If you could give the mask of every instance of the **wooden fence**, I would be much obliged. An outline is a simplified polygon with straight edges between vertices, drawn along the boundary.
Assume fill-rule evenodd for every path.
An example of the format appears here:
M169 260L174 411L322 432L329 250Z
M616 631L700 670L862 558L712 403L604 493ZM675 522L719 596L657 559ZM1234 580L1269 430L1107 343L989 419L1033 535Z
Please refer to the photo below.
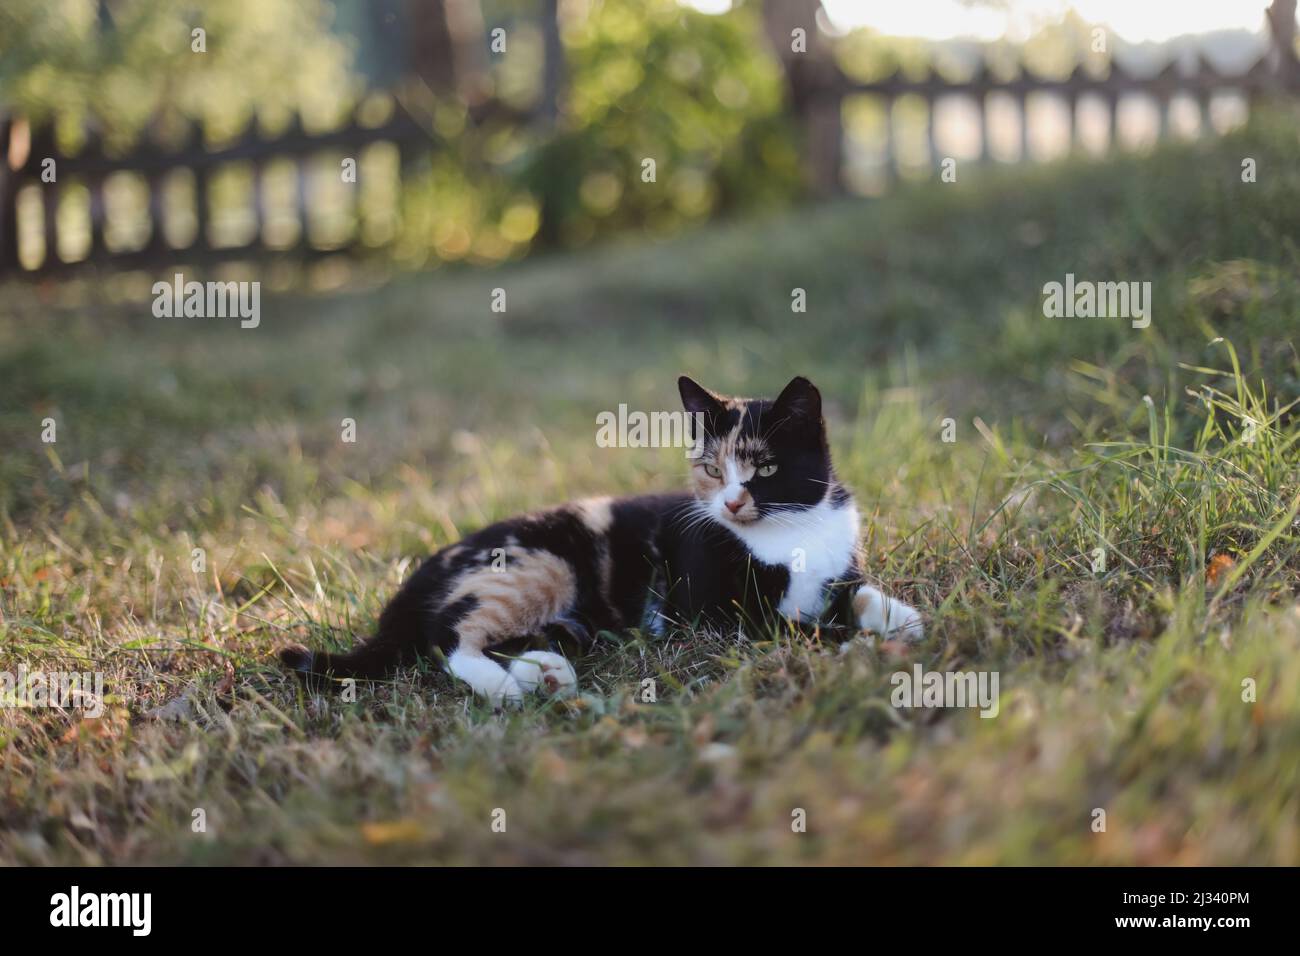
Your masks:
M406 112L397 96L390 119L374 126L357 117L330 132L307 133L297 117L284 132L266 138L254 123L236 141L212 148L196 124L180 146L171 148L146 139L124 155L111 154L93 134L76 153L61 152L50 129L30 131L23 122L0 115L0 279L15 272L38 276L98 264L121 268L280 255L303 257L348 250L361 244L360 230L323 246L314 242L308 227L320 193L311 175L313 163L326 153L360 160L364 151L383 142L396 147L403 178L421 160L445 146L432 131L435 124ZM533 15L517 15L518 20L534 20L544 40L537 102L522 108L493 97L486 64L487 33L475 0L409 0L408 41L402 64L414 102L432 111L434 101L458 102L464 109L469 127L530 126L535 135L544 135L554 127L564 76L559 28L559 0L538 0ZM242 165L251 168L251 240L243 244L213 242L213 180L225 168ZM143 246L122 248L105 241L111 218L105 204L105 179L121 172L143 182L147 197L148 236ZM286 162L296 166L296 196L291 217L297 225L296 238L287 245L268 243L264 181L267 168ZM89 241L84 255L61 257L58 212L70 189L87 191L84 220L88 223ZM192 185L188 217L193 223L193 241L181 248L170 243L164 227L172 204L165 200L166 185L176 174L189 175ZM20 199L38 191L42 234L43 253L35 263L21 255L20 231L29 233L35 223L20 222ZM53 159L58 178L47 183L41 174L47 159ZM365 183L348 200L360 211Z
M387 121L370 127L357 119L329 132L307 133L296 116L287 129L272 138L265 137L254 123L232 142L215 148L205 147L202 128L195 124L178 147L170 149L147 139L120 156L107 151L99 138L91 136L75 154L61 151L48 127L31 133L14 120L0 126L0 157L26 153L0 189L0 273L24 270L19 257L19 196L25 186L39 185L43 216L44 256L31 271L47 273L90 264L108 263L117 268L153 265L177 258L206 261L283 252L306 254L322 251L312 246L308 233L309 178L307 163L326 151L354 158L375 143L392 143L400 152L402 168L408 168L415 158L438 148L432 133L398 106ZM251 212L256 225L251 242L243 245L219 245L212 242L210 178L218 168L245 162L252 172ZM145 183L150 230L145 245L131 249L110 249L105 241L106 212L103 186L107 177L122 172L134 174ZM262 175L268 164L284 159L296 165L297 179L293 216L301 224L294 244L270 249L263 226L267 215ZM193 242L181 250L169 246L164 235L164 181L178 171L188 171L192 178ZM89 195L89 245L85 256L68 263L61 258L58 209L65 189L85 187ZM53 160L54 182L42 181L46 160ZM347 242L358 242L355 232Z
M912 97L924 102L926 139L930 164L937 167L943 155L936 142L936 104L951 97L973 103L979 118L980 159L989 159L989 102L994 95L1009 98L1017 108L1021 160L1030 157L1030 99L1050 96L1067 107L1069 143L1078 141L1079 101L1091 97L1103 102L1108 110L1111 146L1117 143L1121 100L1131 97L1143 98L1157 105L1159 135L1168 134L1170 103L1178 96L1189 96L1199 109L1202 129L1206 128L1212 98L1218 94L1239 93L1250 106L1270 96L1294 95L1300 92L1300 76L1295 49L1297 0L1275 0L1268 11L1272 42L1269 50L1247 70L1238 74L1223 74L1201 53L1192 70L1184 72L1175 61L1152 75L1133 75L1112 59L1107 74L1097 77L1079 65L1066 77L1043 77L1023 68L1013 77L997 77L984 65L966 80L950 80L932 71L923 77L909 77L898 71L876 81L858 81L843 74L828 51L809 58L783 56L791 102L805 132L805 165L810 186L822 196L845 190L844 105L852 97L872 97L881 105L885 119L882 147L888 176L897 176L899 164L895 139L894 106L901 98Z

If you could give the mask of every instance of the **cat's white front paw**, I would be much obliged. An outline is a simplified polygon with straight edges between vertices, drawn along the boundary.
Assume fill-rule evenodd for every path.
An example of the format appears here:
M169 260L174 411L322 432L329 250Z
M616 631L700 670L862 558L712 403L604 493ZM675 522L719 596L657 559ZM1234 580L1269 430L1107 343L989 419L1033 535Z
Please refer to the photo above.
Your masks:
M573 667L562 655L546 651L527 651L512 661L508 672L525 693L540 691L553 696L570 694L576 687L577 679Z
M924 629L921 615L917 610L902 602L887 596L875 588L863 585L854 596L853 605L859 628L877 633L888 639L900 639L919 642L924 636Z

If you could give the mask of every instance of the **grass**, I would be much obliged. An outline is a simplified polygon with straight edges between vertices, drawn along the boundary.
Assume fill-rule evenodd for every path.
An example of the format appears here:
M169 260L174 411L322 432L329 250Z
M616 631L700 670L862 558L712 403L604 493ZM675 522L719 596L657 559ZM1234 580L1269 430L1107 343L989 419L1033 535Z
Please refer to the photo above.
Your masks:
M963 173L958 184L917 184L882 202L833 204L654 244L637 242L483 271L395 277L316 275L327 290L264 291L261 328L150 316L149 275L2 290L0 310L0 669L101 670L110 696L104 716L0 707L0 863L876 863L1295 864L1300 862L1300 544L1297 425L1300 193L1294 122L1277 117L1223 141L1171 146L1149 156ZM727 392L772 393L796 372L810 375L826 393L837 467L864 509L871 573L928 614L931 635L919 647L859 640L839 648L776 632L748 644L706 635L606 635L578 667L583 696L495 715L440 673L405 673L344 699L308 697L270 662L284 643L345 647L368 632L383 602L418 559L484 522L577 495L680 487L681 452L596 448L595 417L602 409L672 407L681 370ZM1082 279L1152 281L1155 319L1144 331L1123 320L1044 319L1041 288L1069 272ZM892 708L890 675L919 663L928 669L998 671L1000 714ZM1259 182L1240 183L1241 157L1257 159ZM808 312L791 314L792 288L806 289ZM493 288L507 290L507 312L489 311ZM342 418L356 419L357 442L340 441ZM40 442L44 418L57 421L56 443ZM170 701L179 721L149 716Z

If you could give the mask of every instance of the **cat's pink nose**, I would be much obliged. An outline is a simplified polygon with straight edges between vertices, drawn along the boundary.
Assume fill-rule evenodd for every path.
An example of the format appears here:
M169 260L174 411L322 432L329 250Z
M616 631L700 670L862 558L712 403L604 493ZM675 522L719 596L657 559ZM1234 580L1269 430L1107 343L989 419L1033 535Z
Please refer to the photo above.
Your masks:
M725 502L726 507L733 515L739 512L744 505L745 501L741 500L729 501Z

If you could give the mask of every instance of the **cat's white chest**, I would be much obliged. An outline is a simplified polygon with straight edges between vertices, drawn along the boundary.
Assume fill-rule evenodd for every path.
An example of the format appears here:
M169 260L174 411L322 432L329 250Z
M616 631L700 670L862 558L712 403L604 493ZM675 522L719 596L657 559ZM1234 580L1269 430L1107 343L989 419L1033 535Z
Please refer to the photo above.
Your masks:
M859 519L856 507L850 502L836 508L825 501L814 508L767 518L746 526L728 526L745 544L757 559L768 565L786 567L789 572L789 583L777 610L786 617L810 622L820 616L824 608L826 584L843 576L850 566L858 540Z

